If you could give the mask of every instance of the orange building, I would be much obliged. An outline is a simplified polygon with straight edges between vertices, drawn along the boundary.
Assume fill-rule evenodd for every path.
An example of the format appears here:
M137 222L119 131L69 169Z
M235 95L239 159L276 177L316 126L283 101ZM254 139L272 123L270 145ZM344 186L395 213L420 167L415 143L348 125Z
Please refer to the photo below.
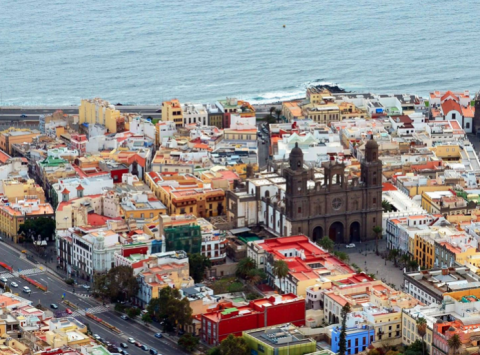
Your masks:
M38 130L22 129L18 129L12 127L4 131L0 132L0 149L8 154L12 154L12 145L17 143L21 144L22 143L31 143L35 137L39 136L41 134Z

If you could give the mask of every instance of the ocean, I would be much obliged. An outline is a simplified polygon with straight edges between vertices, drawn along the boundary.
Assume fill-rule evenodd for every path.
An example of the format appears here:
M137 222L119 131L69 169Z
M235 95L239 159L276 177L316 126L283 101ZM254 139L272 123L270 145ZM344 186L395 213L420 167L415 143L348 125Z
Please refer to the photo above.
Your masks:
M301 97L309 84L334 83L348 90L427 95L432 90L479 90L478 60L480 53L477 37L480 25L474 18L480 11L480 1L414 0L322 0L259 0L255 1L211 0L160 1L156 0L77 1L57 0L1 0L0 5L0 105L77 105L82 98L99 97L124 104L157 104L176 97L183 102L210 102L230 96L262 103Z

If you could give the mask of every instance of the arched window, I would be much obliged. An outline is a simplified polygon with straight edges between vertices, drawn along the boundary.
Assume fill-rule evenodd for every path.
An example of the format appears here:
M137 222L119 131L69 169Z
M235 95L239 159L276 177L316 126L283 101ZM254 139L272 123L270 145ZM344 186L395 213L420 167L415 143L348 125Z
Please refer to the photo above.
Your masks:
M266 190L265 193L265 198L269 198L270 197L270 193L269 190Z

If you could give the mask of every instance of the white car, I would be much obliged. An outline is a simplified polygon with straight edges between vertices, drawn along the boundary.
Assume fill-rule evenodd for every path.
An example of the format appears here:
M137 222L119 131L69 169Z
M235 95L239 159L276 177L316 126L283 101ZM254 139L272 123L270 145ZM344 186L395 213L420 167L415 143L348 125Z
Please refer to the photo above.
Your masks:
M98 334L93 334L93 338L95 338L97 340L101 338Z
M356 247L355 244L351 243L351 244L346 245L346 248L355 248Z
M12 287L18 287L18 284L15 282L11 282L10 285Z
M24 286L23 288L23 292L26 293L31 293L31 289L27 286Z
M134 344L136 342L134 338L128 338L127 341L132 344Z
M6 283L8 282L7 278L3 277L1 277L0 280L1 282Z

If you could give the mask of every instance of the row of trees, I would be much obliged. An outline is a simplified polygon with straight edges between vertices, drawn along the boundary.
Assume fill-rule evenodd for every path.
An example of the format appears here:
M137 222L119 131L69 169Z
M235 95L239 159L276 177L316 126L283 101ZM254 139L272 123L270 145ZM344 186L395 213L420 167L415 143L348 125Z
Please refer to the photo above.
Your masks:
M108 299L112 302L124 301L128 301L138 293L139 285L137 280L133 273L133 269L128 266L119 266L111 268L106 274L96 276L94 281L93 290L96 295L101 297L104 300Z
M411 258L409 254L404 253L403 255L399 249L390 249L388 255L387 254L387 259L393 261L395 266L398 266L398 261L402 262L403 266L409 270L417 270L419 265L417 261Z
M210 349L207 354L210 355L250 355L250 350L246 342L243 337L236 337L232 334L231 334L221 342L219 346Z
M266 275L264 271L257 268L255 260L248 257L241 260L238 264L236 272L237 276L245 280L249 283L255 285L265 281L266 279ZM289 270L288 265L285 261L281 260L275 260L273 267L273 275L283 281L288 274Z
M18 232L21 236L20 240L25 242L29 242L41 240L47 240L53 236L55 232L56 227L56 223L54 219L43 217L41 217L34 220L30 219L26 220L23 224L20 225Z

